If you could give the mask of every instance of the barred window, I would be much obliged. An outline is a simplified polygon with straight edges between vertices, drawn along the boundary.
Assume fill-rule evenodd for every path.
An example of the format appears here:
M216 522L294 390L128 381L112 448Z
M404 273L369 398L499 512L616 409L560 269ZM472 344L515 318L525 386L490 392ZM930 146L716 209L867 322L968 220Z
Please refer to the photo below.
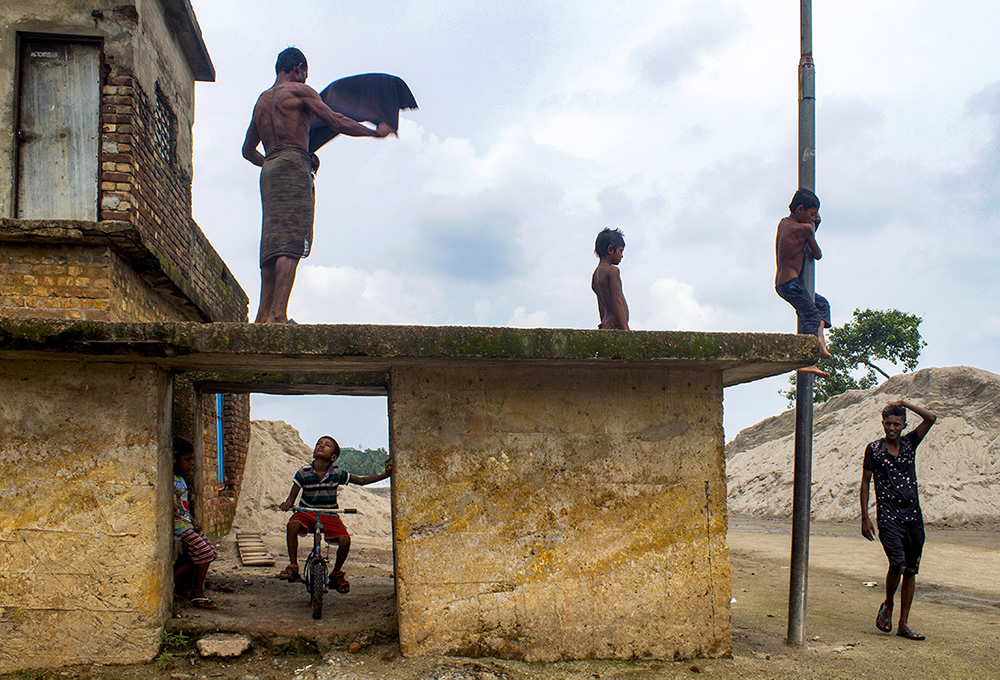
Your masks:
M156 105L152 110L151 123L151 134L153 150L157 157L167 165L172 166L176 164L177 120L167 99L157 82L155 89Z

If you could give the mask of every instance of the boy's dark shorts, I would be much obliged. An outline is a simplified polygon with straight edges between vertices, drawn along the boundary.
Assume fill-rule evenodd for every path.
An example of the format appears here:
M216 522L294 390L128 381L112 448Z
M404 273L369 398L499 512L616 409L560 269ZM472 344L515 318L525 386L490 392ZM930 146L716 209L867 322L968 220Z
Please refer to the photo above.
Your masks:
M902 567L907 574L917 574L925 538L923 522L890 522L878 523L878 536L889 562L891 571L897 571Z
M828 329L832 326L830 305L826 298L816 293L813 299L808 293L802 283L801 277L796 277L774 287L777 294L796 309L798 323L797 330L799 334L817 335L823 321Z
M338 516L330 515L320 515L320 520L325 538L329 542L333 539L342 536L350 536L346 527ZM315 513L297 512L292 515L288 522L297 522L301 525L298 533L301 537L312 533L315 527Z

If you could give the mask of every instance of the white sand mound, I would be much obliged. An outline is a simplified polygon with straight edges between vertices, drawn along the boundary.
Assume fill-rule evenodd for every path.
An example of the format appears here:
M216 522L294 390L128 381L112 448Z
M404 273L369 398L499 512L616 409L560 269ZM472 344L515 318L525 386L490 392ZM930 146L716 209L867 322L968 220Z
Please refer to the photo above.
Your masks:
M312 461L312 449L304 443L295 428L282 421L252 421L250 441L239 500L233 526L234 531L284 534L286 522L292 513L278 510L278 505L287 498L295 471ZM391 527L390 499L365 490L369 488L349 485L338 490L338 501L341 508L356 508L359 514L342 516L353 536L385 537L390 535Z
M888 403L900 398L931 409L939 418L917 451L917 473L923 513L926 523L948 525L998 525L1000 518L1000 375L969 367L928 368L894 377L870 391L849 391L815 407L812 479L812 517L817 520L860 521L859 490L865 445L883 436L880 411ZM741 431L726 447L729 512L766 517L791 516L794 449L794 411L787 411ZM907 431L919 423L919 416L908 413Z

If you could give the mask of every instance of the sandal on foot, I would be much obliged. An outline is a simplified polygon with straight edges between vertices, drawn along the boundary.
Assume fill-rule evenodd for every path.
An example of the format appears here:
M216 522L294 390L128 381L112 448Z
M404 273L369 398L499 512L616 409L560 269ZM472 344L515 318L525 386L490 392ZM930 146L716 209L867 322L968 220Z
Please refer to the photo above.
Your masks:
M882 603L879 608L876 620L876 626L880 631L887 632L891 632L892 626L892 621L891 614L887 617L884 612L885 608L885 603Z
M905 628L897 632L897 636L903 637L907 639L920 641L921 640L925 640L925 636L917 632L910 628Z
M217 605L208 597L197 597L195 598L191 598L190 602L194 606L198 608L207 609L216 609Z
M288 564L277 576L277 578L291 582L299 580L299 573L298 566L293 564Z
M344 571L334 571L329 575L337 592L344 594L349 593L350 589L350 583L346 580Z

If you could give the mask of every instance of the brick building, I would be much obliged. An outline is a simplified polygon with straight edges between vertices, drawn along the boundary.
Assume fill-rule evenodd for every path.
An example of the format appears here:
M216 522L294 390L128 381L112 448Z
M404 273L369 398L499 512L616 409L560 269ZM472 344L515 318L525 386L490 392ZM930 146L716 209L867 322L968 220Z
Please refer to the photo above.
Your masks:
M214 81L215 73L189 0L137 0L131 4L98 0L85 5L67 0L7 0L0 11L0 315L15 318L79 319L118 322L177 321L247 321L247 296L191 216L192 138L195 81ZM216 538L228 532L235 509L249 436L249 404L247 395L203 393L196 383L178 378L173 386L173 433L192 439L200 453L195 486L195 512L208 533Z

